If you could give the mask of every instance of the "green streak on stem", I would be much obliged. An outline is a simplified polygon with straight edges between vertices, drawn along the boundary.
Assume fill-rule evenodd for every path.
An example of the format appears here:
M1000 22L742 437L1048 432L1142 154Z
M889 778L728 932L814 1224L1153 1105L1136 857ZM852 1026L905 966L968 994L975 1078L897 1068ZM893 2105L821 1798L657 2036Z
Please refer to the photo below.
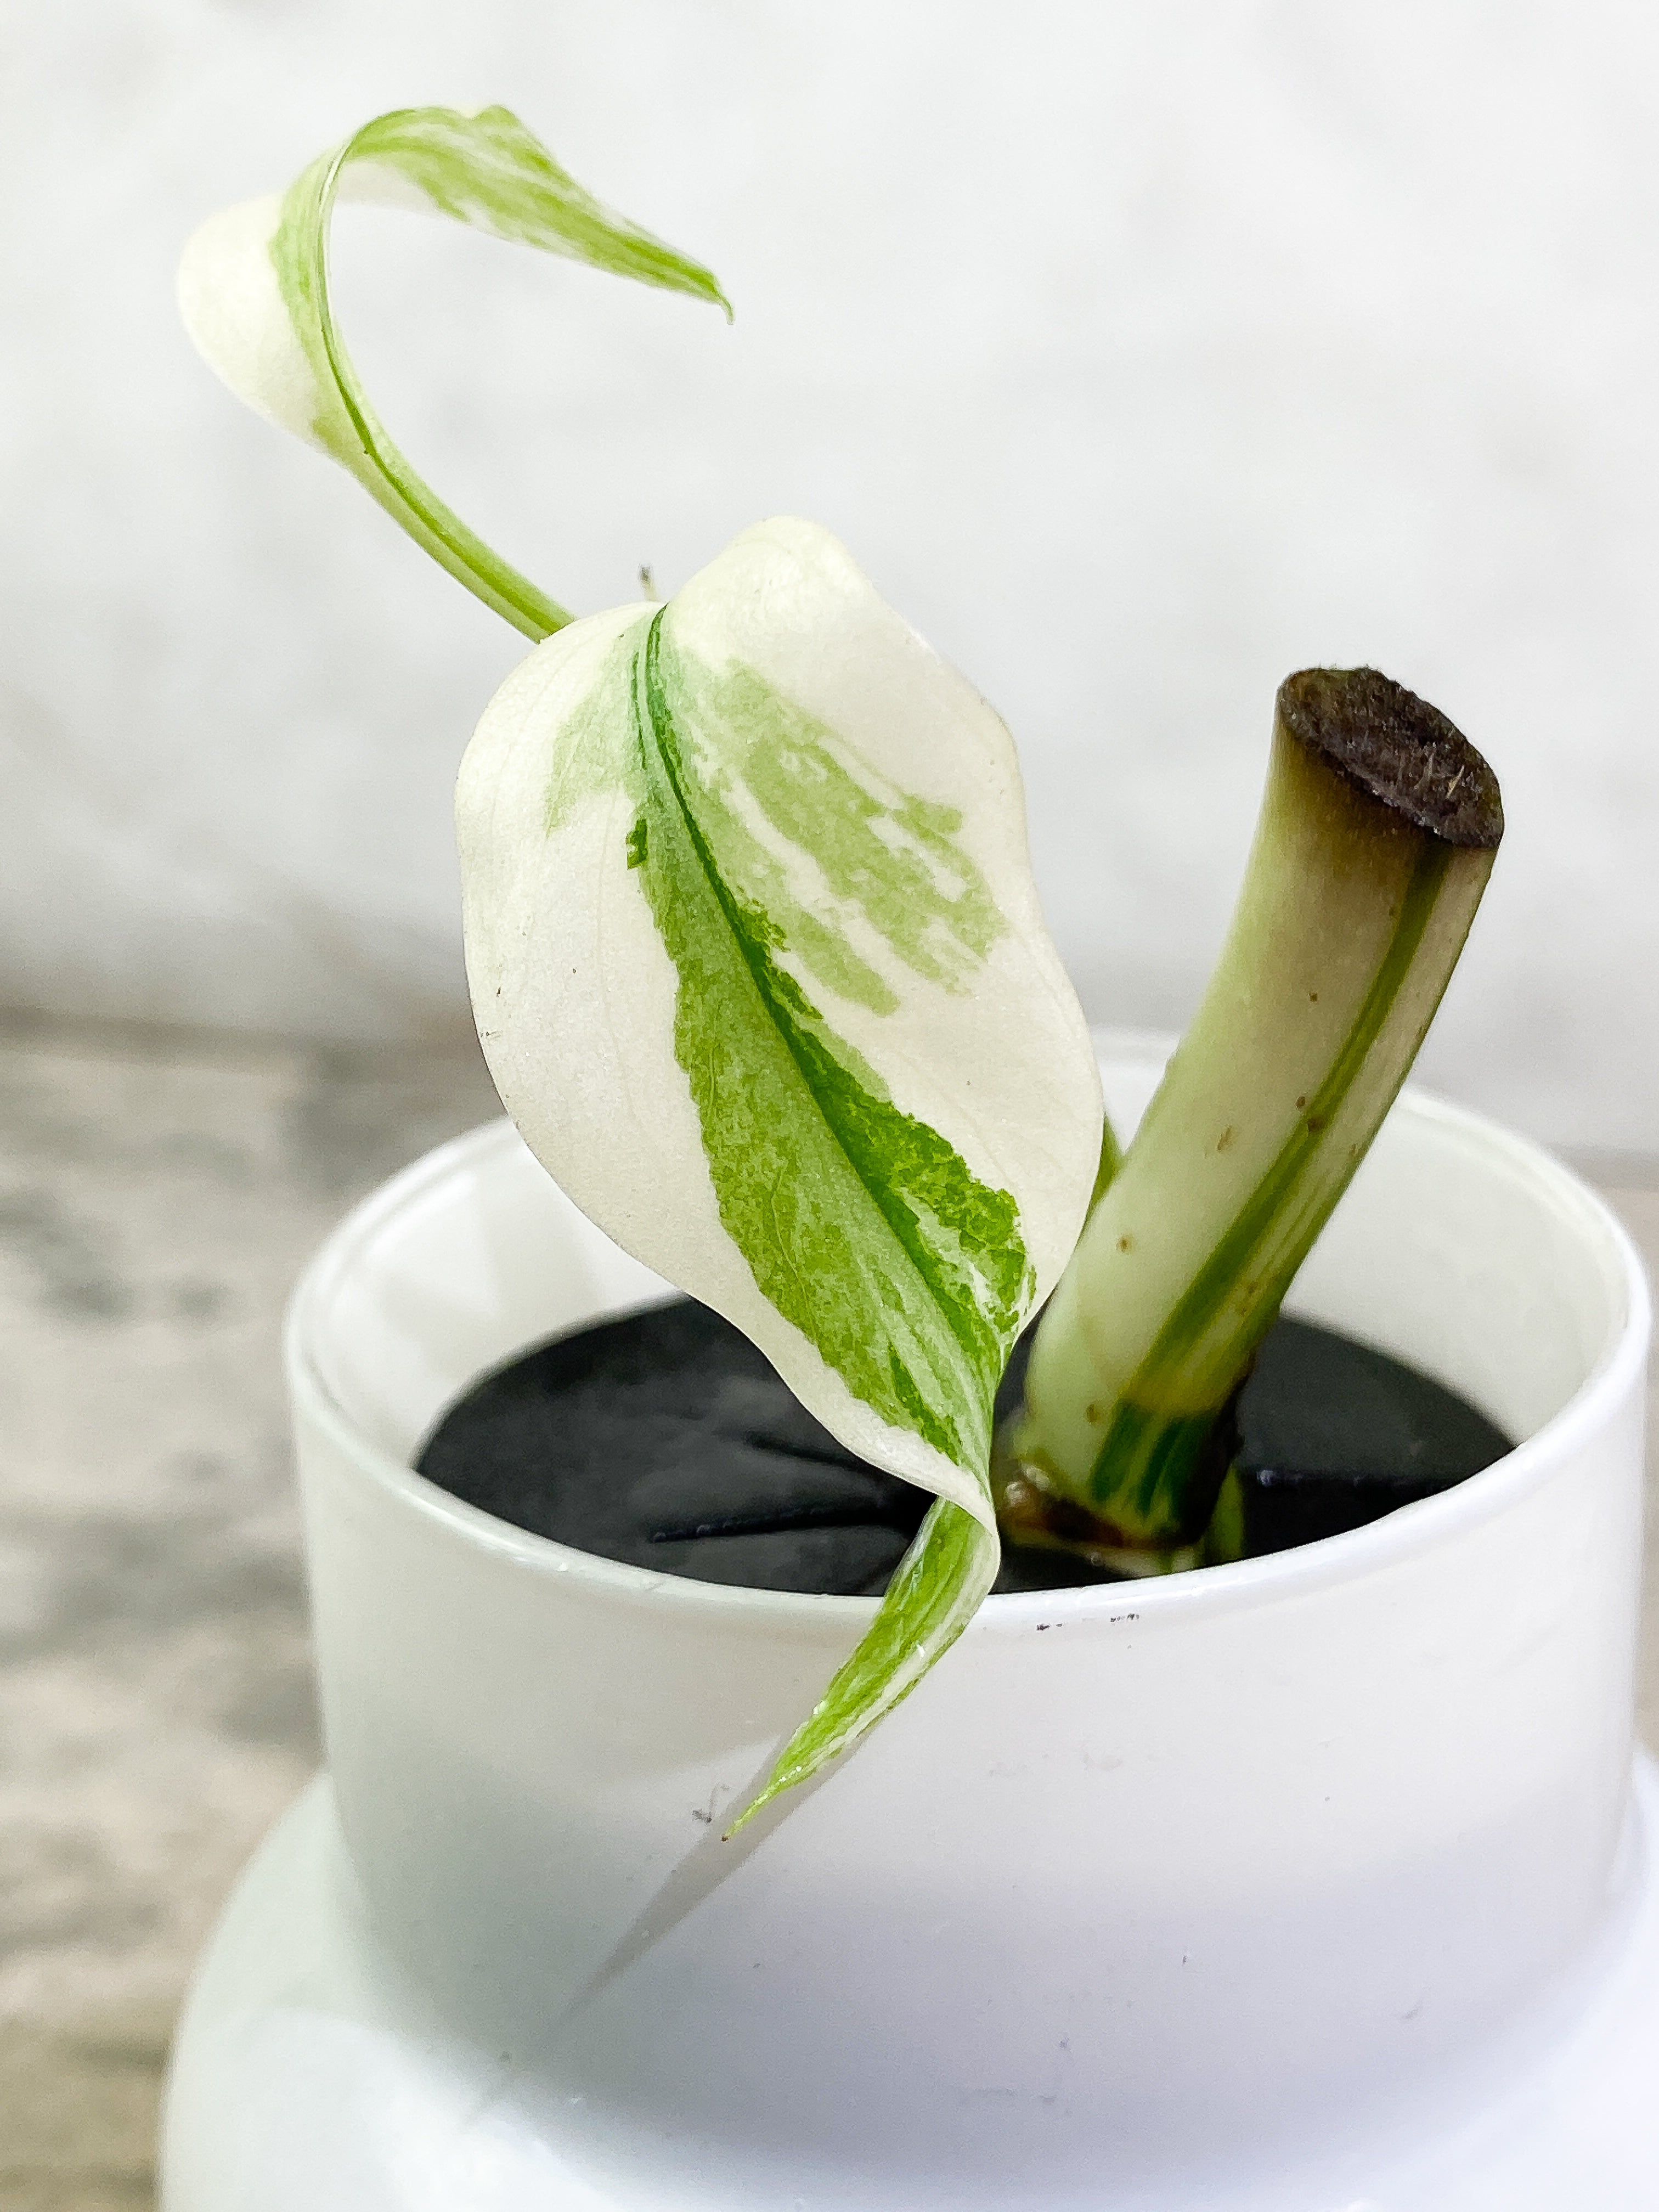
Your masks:
M1264 1255L1272 1253L1274 1233L1319 1168L1322 1134L1334 1120L1378 1038L1417 957L1448 872L1451 848L1425 842L1413 867L1389 943L1347 1036L1289 1139L1227 1227L1166 1320L1114 1409L1088 1482L1090 1501L1122 1527L1182 1530L1191 1510L1188 1499L1215 1423L1212 1410L1194 1415L1159 1412L1231 1304L1243 1316L1227 1337L1224 1357L1209 1363L1229 1375L1256 1350L1312 1240L1311 1233L1291 1237L1288 1249L1272 1255L1266 1279L1260 1275ZM1315 1209L1303 1209L1316 1228L1348 1180L1356 1159Z

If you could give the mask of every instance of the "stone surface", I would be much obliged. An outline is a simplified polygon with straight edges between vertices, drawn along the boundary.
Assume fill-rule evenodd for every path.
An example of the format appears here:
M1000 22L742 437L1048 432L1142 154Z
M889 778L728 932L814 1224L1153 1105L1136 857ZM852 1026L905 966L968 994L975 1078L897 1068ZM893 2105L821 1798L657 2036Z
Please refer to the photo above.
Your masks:
M284 1293L307 1253L350 1200L431 1144L495 1110L476 1057L246 1048L133 1031L54 1031L0 1025L0 2207L6 2212L135 2212L150 2201L155 2108L167 2038L190 1962L240 1864L314 1764L316 1744L276 1345ZM1599 1171L1650 1255L1659 1259L1659 1177L1609 1161ZM1659 1615L1649 1607L1644 1726L1659 1741Z
M149 2203L159 2071L185 1971L240 1863L315 1764L316 1740L277 1352L280 1309L302 1259L348 1201L424 1147L497 1109L478 1062L240 1050L116 1034L52 1040L16 1030L0 1038L0 2204L9 2212L101 2212Z

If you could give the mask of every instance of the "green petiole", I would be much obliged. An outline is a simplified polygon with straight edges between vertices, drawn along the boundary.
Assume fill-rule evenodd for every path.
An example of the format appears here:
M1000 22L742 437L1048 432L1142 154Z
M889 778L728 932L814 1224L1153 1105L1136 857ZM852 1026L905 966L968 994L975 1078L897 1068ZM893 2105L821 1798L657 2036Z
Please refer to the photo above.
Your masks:
M371 405L337 328L330 290L329 246L334 205L342 196L416 205L497 236L732 310L711 271L604 206L576 182L509 110L495 105L471 114L441 107L397 110L375 118L308 166L283 195L231 210L206 224L187 248L179 276L181 310L199 347L219 374L256 407L327 453L353 475L414 542L482 601L531 640L541 641L575 618L483 541L435 495L391 438Z

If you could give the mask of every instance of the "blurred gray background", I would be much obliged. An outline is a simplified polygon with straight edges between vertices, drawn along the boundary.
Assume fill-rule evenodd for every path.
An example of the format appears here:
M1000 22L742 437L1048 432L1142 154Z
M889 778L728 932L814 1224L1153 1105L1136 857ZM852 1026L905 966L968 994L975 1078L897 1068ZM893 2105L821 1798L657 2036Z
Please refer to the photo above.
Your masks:
M348 209L336 234L341 320L391 428L446 497L558 598L588 611L634 596L641 562L671 590L757 517L795 509L840 531L887 595L1002 708L1024 750L1037 874L1060 944L1095 1020L1179 1027L1217 948L1249 836L1276 682L1305 663L1373 661L1445 708L1499 768L1511 826L1493 887L1423 1066L1425 1078L1571 1150L1659 1249L1659 15L1633 0L846 0L833 10L760 0L91 0L0 14L0 2212L108 2212L149 2204L156 2083L184 1974L236 1868L316 1757L276 1339L281 1300L306 1251L351 1199L426 1146L493 1110L465 1012L448 817L453 772L476 716L523 647L404 542L348 479L242 411L193 358L173 311L173 265L191 228L224 204L274 188L368 116L399 103L510 104L595 191L717 269L738 321L410 217ZM1647 1728L1659 1724L1659 1640L1649 1639Z
M641 561L671 589L754 518L799 510L841 532L889 597L1000 707L1024 749L1038 878L1060 942L1094 1019L1171 1027L1193 1004L1224 921L1251 823L1274 685L1295 665L1371 660L1450 712L1498 766L1512 823L1503 863L1424 1072L1556 1141L1659 1150L1659 901L1650 887L1659 822L1659 15L1631 0L1138 1L1102 9L1072 0L851 0L831 10L761 0L91 0L5 21L7 327L0 381L10 522L1 552L0 758L9 836L0 880L0 1005L343 1038L417 1041L465 1030L447 799L459 752L520 641L404 543L349 480L241 411L189 353L171 301L179 243L207 212L274 187L371 112L409 100L512 104L591 188L716 268L738 320L414 217L348 210L337 229L342 321L392 428L449 500L568 605L591 611L634 595Z

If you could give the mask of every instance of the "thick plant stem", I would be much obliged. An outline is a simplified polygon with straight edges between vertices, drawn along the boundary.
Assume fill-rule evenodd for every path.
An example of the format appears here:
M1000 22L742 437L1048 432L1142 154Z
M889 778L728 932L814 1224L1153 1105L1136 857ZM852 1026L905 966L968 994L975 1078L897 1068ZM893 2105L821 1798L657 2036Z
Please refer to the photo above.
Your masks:
M1228 1462L1224 1414L1298 1267L1359 1163L1412 1064L1457 959L1492 867L1503 823L1497 780L1475 749L1436 709L1372 671L1304 671L1280 687L1266 794L1244 883L1226 944L1203 1002L1116 1174L1103 1194L1039 1328L1027 1376L1025 1407L1001 1441L1002 1486L1087 1511L1097 1552L1169 1555L1202 1536Z

